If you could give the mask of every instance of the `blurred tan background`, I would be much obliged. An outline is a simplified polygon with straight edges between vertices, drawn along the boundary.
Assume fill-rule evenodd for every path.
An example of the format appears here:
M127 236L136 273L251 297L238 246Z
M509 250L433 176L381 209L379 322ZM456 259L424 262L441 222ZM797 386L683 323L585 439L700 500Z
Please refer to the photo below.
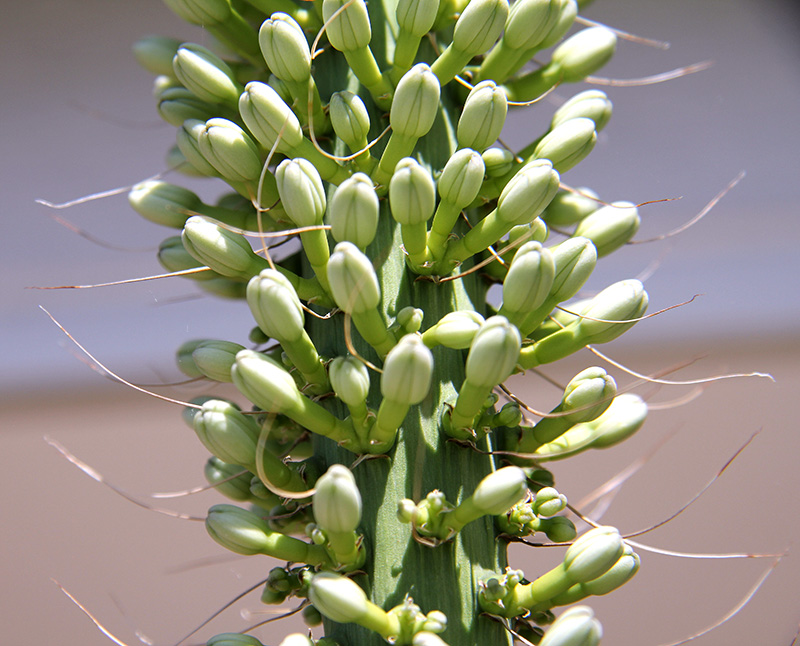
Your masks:
M188 338L215 337L243 341L251 324L244 306L195 298L192 288L179 281L65 292L39 292L23 287L114 280L159 272L153 250L168 233L135 218L122 195L57 213L124 252L101 247L56 224L35 198L58 201L133 183L163 169L163 152L174 135L159 123L149 95L151 80L133 61L128 47L138 36L155 32L205 42L155 0L40 1L9 6L2 23L2 218L2 395L0 441L5 467L2 471L2 624L6 643L101 644L109 643L49 580L58 579L130 646L138 629L158 646L174 643L223 603L266 574L272 563L225 557L197 523L172 519L135 507L79 472L43 441L46 435L60 442L119 486L140 495L201 485L205 452L179 418L179 409L110 383L77 360L73 349L37 306L44 305L100 359L132 381L154 383L179 379L171 357L175 347ZM683 195L683 200L644 209L641 239L670 230L688 220L743 168L748 177L692 230L661 244L630 246L601 264L589 289L644 273L655 259L660 265L647 281L652 311L703 293L694 304L645 322L604 351L640 372L652 372L701 356L705 358L673 376L677 379L756 370L772 373L777 380L731 380L710 385L701 397L677 409L654 412L642 432L622 447L575 458L555 466L559 486L574 503L671 434L676 434L621 491L603 520L631 532L667 517L701 488L753 432L763 431L712 488L680 518L638 540L661 548L694 552L779 552L792 547L800 528L796 394L798 387L798 167L800 75L797 18L785 3L732 0L656 2L598 0L585 14L623 29L673 43L667 52L623 42L607 73L620 79L643 76L713 58L711 70L666 85L610 89L616 112L592 156L563 178L572 185L591 185L604 199L642 201ZM626 646L670 643L704 628L734 607L769 564L769 560L684 560L642 552L643 570L631 584L609 597L592 601L606 631L605 643ZM790 553L743 612L697 644L791 644L800 620L800 566ZM545 106L510 118L508 140L529 141L544 127L557 101L572 95L570 87ZM534 375L514 382L514 389L535 407L553 406L560 393ZM531 574L549 567L559 554L514 547L511 561ZM203 636L246 626L238 610L259 611L257 592L210 626ZM219 498L209 493L157 504L199 516ZM597 360L584 353L546 373L562 382ZM675 401L691 392L690 386L642 390L654 403ZM260 632L265 644L279 643L289 624ZM198 391L172 388L170 395L189 398ZM223 562L197 567L198 561L220 557ZM632 381L615 369L621 385ZM215 189L194 186L206 197Z

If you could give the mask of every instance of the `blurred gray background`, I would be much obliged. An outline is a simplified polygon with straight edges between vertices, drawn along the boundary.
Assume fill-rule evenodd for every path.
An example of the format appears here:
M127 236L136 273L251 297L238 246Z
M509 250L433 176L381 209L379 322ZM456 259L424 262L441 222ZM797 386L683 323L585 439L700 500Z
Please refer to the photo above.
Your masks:
M136 66L129 47L141 35L157 33L205 43L203 35L177 20L158 0L42 1L4 4L2 31L2 207L4 234L0 237L2 350L0 432L5 465L2 484L2 609L5 641L100 645L108 642L49 580L58 579L131 646L139 629L157 645L173 643L228 599L264 575L272 565L266 558L257 573L240 558L186 570L195 560L221 555L199 524L175 520L134 507L84 476L44 443L43 435L57 439L120 486L141 495L199 485L205 454L172 407L110 383L76 358L75 350L38 307L44 306L102 361L128 379L149 383L178 380L171 356L179 343L198 336L243 341L251 325L246 306L197 297L190 284L176 280L89 290L37 291L25 287L110 281L161 272L153 252L168 232L135 217L122 194L57 212L34 203L37 198L58 202L134 183L164 169L163 153L173 140L173 129L160 123L150 95L151 77ZM755 430L763 432L705 496L673 523L639 540L664 548L697 552L784 551L800 531L795 400L799 351L798 220L800 57L797 16L789 2L747 0L597 1L584 15L622 29L672 43L667 52L624 41L603 75L628 80L707 60L715 65L700 74L649 87L604 88L615 103L614 115L591 156L563 178L570 186L591 185L603 199L641 201L678 197L682 200L645 207L639 239L654 237L686 222L743 169L748 175L702 222L665 242L629 246L600 263L589 290L657 268L646 281L652 311L704 294L691 305L646 321L607 349L610 355L643 373L704 356L674 378L683 379L729 372L768 371L778 380L733 380L711 385L698 400L674 410L654 412L645 429L622 448L569 460L555 468L560 488L575 502L672 432L677 433L618 496L605 519L627 533L667 517L704 484ZM682 560L643 553L643 571L626 589L592 603L606 628L606 643L641 645L670 643L704 628L735 606L770 560ZM800 568L790 554L740 615L697 644L791 644L800 620ZM541 132L557 103L583 88L559 88L548 104L510 116L506 140L525 144ZM553 406L558 391L531 375L513 386L536 407ZM512 563L535 574L558 555L514 548ZM158 504L200 516L217 498L206 495ZM594 360L587 353L547 373L564 381ZM92 243L52 220L60 216L122 252ZM689 387L642 391L658 403L684 397ZM233 609L203 636L247 625ZM266 644L278 643L286 630L281 625L258 634ZM187 399L200 392L182 387L170 393ZM214 197L215 188L193 184L204 197ZM238 607L258 610L256 596ZM632 381L615 370L621 384Z

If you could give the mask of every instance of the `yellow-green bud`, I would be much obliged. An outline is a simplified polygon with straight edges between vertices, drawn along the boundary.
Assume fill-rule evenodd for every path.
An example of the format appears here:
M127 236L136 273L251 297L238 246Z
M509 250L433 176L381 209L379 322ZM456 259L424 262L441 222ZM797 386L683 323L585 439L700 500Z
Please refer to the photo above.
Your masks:
M328 366L330 382L337 396L349 406L355 406L363 404L368 396L370 385L369 371L363 362L351 356L334 358Z
M544 221L550 226L563 227L576 224L598 208L597 194L589 188L581 187L576 192L563 190L558 192L541 216Z
M204 158L226 179L237 182L257 181L261 173L262 167L258 146L242 128L233 122L226 119L214 118L207 121L204 129L200 130L198 134L199 149Z
M534 310L544 303L551 290L555 274L555 263L551 252L536 241L525 243L517 250L503 282L503 300L501 313L523 314Z
M446 642L443 639L433 632L425 631L421 631L415 634L411 642L412 646L448 646Z
M230 373L236 354L245 348L239 344L222 340L207 340L199 344L192 353L192 357L197 367L206 377L219 382L230 383L232 379Z
M590 153L596 142L595 122L588 118L580 117L564 121L543 137L534 150L533 157L539 159L547 159L551 161L555 169L562 173L575 166Z
M322 6L323 18L327 24L326 33L329 41L334 48L343 52L351 51L367 47L371 39L371 26L365 0L355 0L348 2L344 0L323 0ZM332 21L331 18L338 10L338 15ZM347 5L345 9L339 11L344 5Z
M618 560L612 568L599 577L585 583L581 584L582 590L591 595L599 596L607 594L627 583L638 571L640 566L640 558L626 542L623 554Z
M157 90L155 94L157 110L162 119L171 125L179 127L187 120L193 119L205 121L215 116L220 109L198 98L195 94L183 87L164 87Z
M561 404L558 408L559 412L576 411L562 418L574 424L595 419L610 406L612 401L616 394L616 384L613 378L603 369L599 367L591 367L582 371L572 378L565 389Z
M249 277L257 273L266 262L254 253L248 241L240 234L232 232L218 225L212 219L201 216L193 216L186 221L182 234L182 238L185 248L193 257L223 276L236 278Z
M350 313L360 313L376 308L380 302L380 290L376 273L371 261L353 244L349 242L341 242L336 245L328 263L328 277L333 297L339 307L344 311Z
M598 26L585 29L575 34L565 41L554 50L551 60L553 64L558 64L564 82L577 82L592 74L606 64L614 54L617 40L616 35L606 27Z
M482 157L485 167L485 171L487 176L491 178L504 176L512 169L515 159L514 155L511 151L501 148L489 148L482 152Z
M546 631L538 646L597 646L602 636L602 628L600 622L595 618L592 609L586 606L576 606L565 611Z
M208 482L213 486L216 491L233 500L244 502L251 500L250 483L253 477L251 473L243 470L240 465L230 464L213 455L207 461L204 467L204 474Z
M475 336L484 322L484 317L471 310L459 310L447 314L434 325L423 333L422 339L430 348L440 344L453 349L465 349L469 348Z
M624 393L615 397L608 409L599 417L592 422L593 432L595 438L591 443L591 448L608 448L628 438L642 426L646 418L648 409L646 402L640 396L630 393Z
M616 338L635 324L635 321L630 323L609 323L603 321L624 321L641 317L644 313L648 304L648 297L641 282L633 278L615 283L603 290L591 300L590 304L580 312L581 316L591 318L582 318L571 325L577 326L581 339L586 343L604 343Z
M234 404L221 400L211 400L204 403L193 419L193 425L199 439L210 452L225 462L250 467L254 464L259 431L258 426L252 418L244 415Z
M435 195L436 190L430 173L413 158L405 158L400 160L396 166L389 185L389 201L392 215L397 222L403 225L412 225L424 223L433 215L436 200Z
M206 521L206 528L210 536L218 543L227 549L236 553L246 555L262 554L268 544L268 536L272 533L266 521L262 519L254 513L232 505L220 504L210 507Z
M539 49L545 49L551 47L561 40L568 31L574 22L578 14L579 6L577 0L564 0L559 16L556 23L542 42L538 46Z
M235 362L231 371L233 382L240 391L252 402L267 412L272 413L283 413L291 411L297 407L300 395L294 380L290 374L279 364L265 355L251 350L243 350L236 354Z
M498 138L504 125L508 110L507 95L503 88L496 85L494 81L485 80L474 86L467 97L457 127L457 139L460 147L471 148L481 152L493 144Z
M598 133L606 126L611 117L613 105L605 93L599 90L587 90L574 96L563 104L554 114L551 124L551 129L572 118L583 117L591 119L595 124L595 129Z
M358 95L348 91L340 91L331 95L329 106L329 114L332 126L337 136L354 152L366 146L370 123L369 115L363 102Z
M476 507L486 515L496 515L504 513L527 496L528 490L526 473L521 469L514 466L508 466L500 469L485 477L477 486L471 498Z
M485 169L483 157L476 151L469 148L462 148L456 152L449 158L442 171L437 184L437 190L443 200L460 208L464 208L473 202L477 196L483 179Z
M439 0L399 0L397 4L396 16L399 27L413 36L420 38L430 31L436 18L439 6Z
M582 583L593 580L608 571L619 559L623 555L625 544L617 529L608 525L592 529L581 536L568 548L564 558L565 571L569 579L576 583Z
M173 65L175 76L183 85L201 99L213 103L235 104L241 92L241 85L236 81L233 71L221 58L203 46L191 43L184 43L178 49L173 59Z
M330 200L328 217L331 227L331 234L337 242L349 241L360 249L365 249L373 240L377 231L379 212L379 200L372 181L369 176L363 173L355 173L336 188Z
M419 63L414 66L402 77L397 86L390 110L390 122L393 132L404 137L417 139L428 133L432 126L440 106L440 86L439 81L426 63Z
M172 60L183 41L161 36L148 36L141 39L134 44L132 49L137 62L147 71L155 75L174 76Z
M291 16L285 13L275 12L271 17L262 23L259 32L259 42L260 48L269 69L278 78L285 81L304 82L309 79L311 68L311 56L309 46L302 28Z
M536 492L534 500L532 503L532 509L536 515L545 518L554 516L562 511L566 508L567 500L566 496L558 492L555 488L549 487L544 487Z
M259 640L252 636L240 633L223 633L213 637L207 642L206 646L264 646Z
M605 256L621 247L631 240L638 230L641 222L637 207L630 202L620 201L598 209L583 219L575 230L575 235L585 237L592 240L597 250L598 257Z
M204 339L196 339L187 341L180 345L176 352L176 362L180 371L190 378L195 378L202 377L203 373L199 370L194 361L193 352L195 348L206 340Z
M337 574L326 572L320 572L312 577L308 592L308 598L321 613L335 622L344 623L356 622L364 616L369 610L368 601L365 593L355 582L348 578Z
M564 0L519 0L511 6L506 24L503 40L506 46L512 49L525 51L536 48L548 37L558 22L563 8Z
M283 160L278 166L275 172L275 176L278 192L281 198L281 203L287 215L297 227L306 227L321 224L324 216L326 205L326 196L322 181L316 168L312 163L302 158Z
M231 9L230 0L164 0L165 4L177 15L182 19L192 24L199 25L204 25L220 23L226 20L231 13Z
M190 213L202 205L200 198L194 192L179 186L158 180L149 180L135 185L128 194L129 203L140 215L154 223L175 228L182 228Z
M272 149L280 134L281 139L277 149L280 153L288 153L302 143L304 139L301 125L297 117L273 88L263 82L253 81L246 85L244 91L239 98L239 111L247 127L265 149Z
M508 0L470 0L459 17L454 28L452 47L471 56L470 57L485 53L497 40L502 32L505 25L509 10Z
M562 302L574 297L586 281L596 265L597 255L595 247L589 239L581 237L572 237L557 245L549 248L553 256L555 267L555 273L551 295L552 299L556 302Z
M465 367L466 380L475 386L489 388L493 388L511 375L518 361L521 342L520 334L516 327L510 324L506 318L501 316L493 316L485 321L475 336L471 344Z
M261 329L269 336L283 342L294 342L301 338L304 332L304 315L302 306L295 290L291 284L281 273L268 267L249 280L246 295L247 301L254 318Z
M559 174L555 171L551 162L546 159L538 159L528 163L520 169L508 183L499 196L497 206L498 217L505 222L516 225L530 223L539 215L555 196L559 185Z
M427 395L430 389L433 369L433 356L419 334L406 334L390 351L385 359L381 381L381 391L384 398L407 405L419 404Z
M200 132L204 130L206 126L205 121L193 119L187 119L177 131L176 136L177 147L190 165L203 175L215 177L219 175L217 171L205 158L200 151L198 140Z
M317 480L315 487L316 491L313 497L313 510L315 521L320 528L328 532L342 533L355 531L361 521L362 507L361 496L351 471L346 467L340 464L331 465L326 473Z
M314 646L315 642L311 640L308 636L300 633L295 633L289 635L283 639L279 646ZM313 606L305 606L304 611L308 608L313 608ZM305 611L304 614L304 620L305 618ZM314 625L309 623L308 625Z

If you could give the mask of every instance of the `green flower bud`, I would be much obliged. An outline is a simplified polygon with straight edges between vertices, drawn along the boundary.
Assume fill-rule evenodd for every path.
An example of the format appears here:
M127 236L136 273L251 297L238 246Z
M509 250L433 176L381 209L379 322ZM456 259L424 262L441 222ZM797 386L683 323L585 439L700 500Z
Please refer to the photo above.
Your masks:
M516 327L510 324L506 318L501 316L493 316L485 321L473 339L466 362L466 380L475 386L490 389L501 383L510 376L514 369L518 360L521 343L520 335Z
M408 138L418 139L430 131L439 109L440 93L440 86L439 81L428 65L424 63L419 63L411 68L401 79L396 88L390 111L390 123L395 134Z
M187 120L193 119L205 121L215 116L219 109L195 96L192 92L182 87L159 88L155 95L158 113L168 124L179 127Z
M503 40L506 46L512 49L525 51L536 48L546 39L557 24L561 14L564 0L519 0L511 6L506 24Z
M340 91L331 95L329 106L329 114L332 126L337 136L354 152L366 146L370 125L370 119L365 105L358 95L348 91Z
M496 85L494 81L486 80L475 85L467 97L457 127L457 140L461 148L471 148L481 152L494 143L498 138L504 125L508 109L507 96L504 89Z
M177 171L182 175L186 177L197 178L207 177L207 174L202 173L193 165L188 161L176 144L170 147L165 156L165 164L168 169Z
M369 176L363 173L356 173L349 178L345 180L337 187L330 200L328 217L330 222L332 236L338 242L348 241L361 249L365 249L373 240L377 231L379 212L379 201L372 181Z
M328 367L330 380L336 396L349 406L358 406L365 402L369 393L370 381L369 371L363 362L351 356L333 358Z
M600 416L591 422L595 438L591 443L591 448L606 448L615 445L628 438L642 426L646 418L648 409L646 402L640 396L630 393L624 393L615 397L608 409Z
M201 216L193 216L186 221L182 234L182 240L187 251L195 258L218 273L231 278L249 277L257 273L266 262L254 253L248 241L240 234L232 232L218 225L212 219Z
M411 642L412 646L448 646L446 642L443 639L433 632L425 631L421 631L415 634Z
M551 47L560 41L569 30L578 15L579 7L577 0L564 0L557 22L553 27L550 32L539 45L539 49L545 49Z
M454 28L452 46L461 52L468 54L469 58L484 53L496 42L503 30L509 11L509 6L507 0L470 0L459 17Z
M285 13L276 12L272 14L270 18L263 22L259 31L259 45L269 70L280 79L285 81L304 82L309 80L311 68L311 56L309 46L302 28L291 16Z
M485 170L484 158L475 150L468 148L462 148L456 152L449 158L442 171L437 184L437 190L442 200L452 204L459 208L464 208L473 202L477 196L482 182Z
M235 501L244 502L251 500L250 483L253 476L250 472L244 471L240 465L230 464L213 455L207 461L204 468L204 474L207 480L218 492Z
M575 583L582 583L594 580L609 570L619 559L623 555L625 544L617 529L609 526L602 526L588 531L576 540L568 549L564 558L564 565L567 576Z
M326 196L322 181L316 168L312 163L302 158L283 160L278 166L275 172L277 187L281 199L281 203L288 216L297 227L306 227L321 224L326 206Z
M544 532L548 539L554 542L563 543L573 541L577 534L576 529L572 521L563 516L555 516L551 518L539 518L537 531Z
M172 61L182 41L172 38L160 36L148 36L137 41L133 46L134 56L139 64L147 71L155 75L174 76Z
M407 157L398 162L389 184L389 201L392 215L397 222L403 225L415 225L425 223L433 214L436 201L435 194L436 190L430 173L413 158Z
M199 197L191 191L182 187L162 181L150 180L135 185L128 194L129 204L143 217L157 224L175 228L182 228L190 213L200 207L202 203Z
M254 513L229 504L221 504L210 507L206 521L206 528L210 536L218 543L227 549L236 553L246 555L263 554L269 545L269 537L272 533L268 526L267 522Z
M200 153L224 178L236 182L258 181L262 168L258 146L243 129L233 122L226 119L214 118L206 122L206 127L199 132L198 141Z
M613 378L603 369L599 367L590 367L580 372L567 384L561 404L558 408L559 412L576 411L564 418L573 423L593 420L608 408L616 394L616 384Z
M205 341L205 339L195 339L183 343L176 351L176 360L179 370L189 377L194 378L202 377L203 373L199 370L194 361L193 352L199 344Z
M340 242L335 247L328 264L328 275L333 297L339 307L344 311L350 313L360 313L377 307L380 302L380 290L376 273L371 261L353 244L349 242Z
M298 119L294 113L273 88L266 84L256 81L252 81L246 85L244 90L239 99L239 110L246 126L264 148L271 150L280 135L277 150L285 154L289 154L304 141L302 128Z
M321 614L314 606L309 604L310 605L305 606L301 612L302 617L305 624L312 627L321 625L323 621L323 618ZM295 636L304 637L303 635L295 634L296 635L291 635L286 638L287 640ZM308 646L315 646L309 639ZM304 646L303 642L300 642L300 646ZM291 646L291 642L286 645Z
M269 413L285 413L296 408L300 397L297 387L293 378L285 369L276 362L265 355L251 350L242 350L236 356L235 362L231 372L233 381L237 388L252 402Z
M526 474L521 468L509 466L500 469L485 477L478 485L471 498L476 507L485 515L496 515L503 514L526 497L528 491Z
M541 139L534 149L533 157L537 159L548 159L559 172L563 173L576 165L590 153L596 142L596 136L595 122L585 117L578 117L562 122Z
M469 310L461 310L448 313L433 326L426 331L422 336L423 341L430 347L441 345L455 349L465 349L469 348L475 336L484 322L484 317L476 312Z
M348 578L337 574L326 572L320 572L312 577L308 592L308 597L314 606L324 615L335 622L344 623L357 622L369 612L369 602L364 592L355 582Z
M635 321L628 323L609 323L603 321L624 321L641 317L644 313L648 304L648 297L641 282L633 278L615 283L603 290L591 300L589 305L580 312L581 316L591 318L582 318L574 323L582 340L587 344L596 343L603 343L613 340L635 324Z
M540 242L527 242L518 249L513 259L503 283L503 301L500 313L507 316L512 315L520 316L532 311L542 305L549 294L551 290L555 274L555 264L551 251L542 247Z
M228 463L251 467L255 461L256 446L260 432L258 426L252 418L245 415L234 405L222 400L211 400L204 403L193 419L194 429L203 445L214 455Z
M339 11L346 4L345 0L323 0L322 7L323 18L327 24L326 33L329 41L334 48L343 52L358 50L368 46L371 39L371 28L368 11L364 0L356 0L348 4L344 10ZM331 17L339 10L338 15L331 21Z
M419 404L427 395L430 389L433 369L433 356L419 334L407 334L394 346L385 359L381 381L381 391L385 399L407 405Z
M295 342L303 336L305 319L302 306L295 290L291 284L281 273L268 267L249 280L247 288L247 301L254 318L261 329L269 336L283 342Z
M576 224L598 208L597 194L589 188L581 187L576 192L563 190L558 193L542 214L542 219L550 226L562 227Z
M566 508L567 500L566 496L558 492L555 488L549 487L544 487L537 491L531 507L536 515L545 518L554 516L562 511Z
M240 633L223 633L213 637L208 641L206 646L264 646L259 640L254 637Z
M511 151L501 148L488 148L482 154L486 175L491 178L501 177L509 173L513 166L515 158Z
M203 46L191 43L184 43L178 49L173 59L173 65L175 76L182 84L199 98L212 103L236 104L241 91L241 85L236 81L233 71L221 58Z
M607 255L629 242L637 232L641 221L636 206L630 202L620 201L598 209L583 219L575 231L575 236L583 236L593 241L599 257Z
M557 245L550 248L555 264L555 274L550 298L557 303L565 301L573 297L580 289L586 281L596 265L597 255L594 245L589 239L581 237L572 237Z
M178 148L189 164L199 172L206 176L217 177L219 174L215 168L207 161L200 151L198 140L199 140L199 133L204 130L206 126L204 121L192 119L189 119L177 130L176 141Z
M316 491L313 497L313 507L314 517L318 526L326 532L343 533L355 532L361 521L362 509L361 496L351 471L346 467L340 464L331 465L326 473L318 479L315 486Z
M575 34L565 41L554 50L551 61L559 67L563 82L578 82L597 71L609 61L615 52L617 37L610 29L600 26L585 29Z
M497 215L503 221L513 225L530 223L540 214L553 198L558 190L559 180L559 174L555 171L551 162L546 159L538 159L528 163L520 169L508 183L499 196L497 206Z
M437 610L433 610L426 615L425 620L422 627L423 631L433 633L441 633L447 628L447 616L442 612Z
M197 408L187 406L182 409L181 414L182 419L189 428L194 429L193 420L195 416L199 413L199 409ZM193 398L188 402L201 407L205 402L217 399L219 399L212 396L206 395ZM193 342L188 342L185 346ZM234 402L228 402L232 404Z
M601 131L610 120L613 106L605 93L599 90L587 90L574 96L562 105L555 113L551 122L551 129L555 128L562 123L574 118L583 117L591 119L595 124L595 128L597 132Z
M600 622L594 618L594 614L590 607L583 606L577 606L567 610L548 628L538 646L597 646L602 636L602 628Z
M295 633L289 635L283 639L279 646L314 646L314 642L306 635L299 633ZM308 608L313 608L313 606L307 606L304 611ZM304 613L303 612L305 618L305 611Z
M230 0L164 0L165 4L182 19L192 24L199 25L211 24L224 22L231 13Z
M197 367L204 376L219 382L230 383L232 379L230 373L236 353L244 349L242 345L231 342L219 340L207 340L198 345L192 353L192 357Z
M430 31L436 18L438 10L439 4L438 0L399 0L397 4L396 15L397 22L400 29L418 38L422 37Z

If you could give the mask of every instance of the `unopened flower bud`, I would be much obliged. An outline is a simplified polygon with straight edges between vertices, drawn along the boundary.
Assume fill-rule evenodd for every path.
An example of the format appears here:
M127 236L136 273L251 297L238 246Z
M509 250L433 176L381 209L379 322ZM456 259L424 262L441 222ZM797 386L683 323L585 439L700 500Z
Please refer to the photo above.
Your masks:
M503 283L503 303L500 312L505 315L512 314L519 315L535 310L544 302L551 290L555 274L555 265L552 254L538 242L528 242L520 246L513 259Z
M597 646L602 636L602 628L600 622L595 618L592 609L586 606L577 606L564 611L546 631L538 646Z
M439 81L426 63L419 63L414 66L402 77L397 86L390 110L390 122L393 132L404 137L417 139L428 133L433 124L439 109L440 93L440 86Z
M520 169L508 183L499 196L497 206L498 217L504 221L515 225L529 223L540 214L553 198L558 190L559 182L559 174L555 171L551 162L546 159L538 159L528 163Z
M364 592L355 582L348 578L340 575L328 572L321 572L313 576L309 587L308 598L321 613L335 622L344 623L356 622L364 616L369 610L369 602Z
M281 137L277 147L278 151L287 154L300 145L304 139L301 124L294 113L273 88L263 82L253 81L246 85L244 91L239 98L239 111L247 127L265 149L271 149Z
M266 262L254 253L249 243L242 235L228 230L218 225L212 219L201 216L193 216L186 221L182 234L182 239L187 251L198 260L218 273L231 278L248 278L258 272Z
M183 343L176 351L176 360L178 368L182 373L191 378L198 378L204 375L199 369L196 364L193 357L193 352L199 344L205 341L205 339L195 339Z
M206 521L206 528L210 536L218 543L227 549L236 553L246 555L262 554L269 543L269 536L272 532L269 528L267 522L254 513L232 505L220 504L210 507Z
M556 23L545 38L538 46L541 50L551 47L560 41L569 30L578 15L579 5L576 0L564 0Z
M603 343L613 340L634 325L636 321L628 323L612 323L607 321L626 321L632 319L637 319L643 315L648 305L648 297L641 282L633 278L615 283L603 290L591 300L589 305L580 312L582 318L573 324L578 328L581 339L586 343Z
M396 17L399 27L406 32L415 37L421 38L430 31L435 21L439 5L438 0L399 0L397 4Z
M581 536L568 548L564 558L565 569L568 577L575 583L582 583L593 580L605 573L616 563L624 551L625 544L616 528L607 525L592 529Z
M173 59L173 66L176 78L188 89L201 99L213 103L236 104L242 88L236 80L230 67L218 56L203 46L191 43L184 43L178 49Z
M599 417L592 422L595 439L591 443L591 448L606 448L614 445L628 438L642 426L646 418L648 409L646 402L640 396L630 393L624 393L615 397L608 409Z
M336 49L343 52L353 51L369 46L372 34L368 11L364 0L356 0L348 2L344 0L323 0L322 7L323 18L326 24L326 34L331 45ZM336 14L336 18L331 18Z
M508 466L500 469L485 477L478 485L471 498L477 508L487 515L494 515L503 514L524 498L528 493L526 473L521 469L513 466Z
M203 375L215 381L227 383L232 381L230 371L237 353L245 348L241 344L220 340L207 340L198 345L192 353L192 357L196 365Z
M548 539L554 542L563 543L569 542L574 540L577 534L575 526L571 520L563 516L556 516L549 518L539 518L537 531L544 532Z
M411 642L412 646L448 646L446 642L443 639L433 632L427 631L421 631L415 634Z
M460 147L483 151L495 142L499 136L504 125L508 109L507 96L504 89L496 85L494 81L485 80L474 86L467 97L457 127L457 139Z
M268 412L273 413L282 413L292 410L297 406L300 395L294 380L290 374L276 362L265 355L251 350L242 350L237 354L232 371L232 379L237 388L252 402Z
M629 202L620 201L598 209L583 219L575 231L575 236L582 236L592 240L597 250L598 257L605 256L616 250L631 240L638 230L641 221L636 206Z
M155 75L174 76L172 60L183 41L161 36L148 36L141 39L134 44L132 49L137 62L147 71Z
M430 389L433 369L433 356L419 334L407 334L394 346L385 359L381 381L381 391L384 397L392 401L408 405L418 404L426 397Z
M257 638L241 633L223 633L215 636L208 640L206 646L264 646Z
M616 384L613 378L603 369L599 367L590 367L580 372L567 384L561 404L557 409L561 412L575 411L565 418L572 423L588 421L596 418L609 407L616 394Z
M582 30L566 40L554 50L551 61L558 66L564 82L578 82L595 72L608 62L615 52L617 39L615 35L609 28L598 26Z
M363 362L351 356L337 357L332 360L328 367L331 384L338 398L349 406L356 406L364 403L369 393L370 383L369 371Z
M247 467L254 465L256 446L260 432L258 426L251 417L246 416L234 405L222 400L211 400L204 403L193 419L194 430L205 447L214 455L226 462Z
M328 532L348 533L356 530L361 521L362 507L361 496L351 471L346 467L340 464L331 465L327 472L317 480L315 487L316 491L313 497L313 507L314 517L320 528Z
M398 162L389 184L389 201L392 215L397 222L403 225L414 225L426 222L433 214L435 206L435 194L436 190L430 173L413 158L404 158Z
M201 205L201 200L195 193L182 187L162 181L150 180L135 185L128 194L128 200L130 204L140 215L154 223L169 227L182 228L189 215Z
M464 349L469 348L475 336L484 322L484 317L471 310L459 310L447 314L437 323L423 334L423 339L430 348L439 344L454 349Z
M551 129L555 128L562 123L573 118L582 117L591 119L595 124L595 129L598 133L606 126L611 117L613 105L605 93L600 90L587 90L574 96L563 104L555 113L551 122Z
M282 640L279 646L314 646L314 643L308 636L301 633L295 633L289 635ZM313 608L313 606L307 606L304 611L309 608ZM306 613L304 612L304 619Z
M338 185L330 200L328 217L330 222L332 236L338 242L348 241L360 249L365 249L374 239L377 229L379 213L379 201L372 180L365 173L356 173Z
M467 381L478 387L493 388L510 376L514 369L518 360L521 342L520 334L515 326L511 325L505 317L495 316L486 320L475 336L470 347L465 369Z
M213 486L216 491L233 500L242 502L251 501L250 483L253 476L249 471L243 471L242 466L228 463L212 455L207 461L204 467L204 474L209 484Z
M346 312L351 313L363 312L377 307L380 302L380 291L376 273L371 261L353 244L349 242L341 242L336 245L328 263L328 275L333 297L339 307Z
M204 121L214 117L219 108L197 97L190 91L182 87L160 88L155 94L157 110L162 119L171 125L179 127L186 121L192 119Z
M551 161L554 168L562 173L575 166L590 153L596 142L596 130L594 121L584 117L578 117L562 122L541 139L535 148L533 156L538 159L546 159Z
M557 245L550 248L555 264L555 274L552 288L551 297L555 302L562 302L574 297L586 281L596 265L597 255L595 247L589 239L581 237L572 237Z
M369 115L363 102L358 95L348 91L340 91L331 95L329 106L329 114L332 126L337 136L354 152L366 146L370 123Z
M237 182L255 181L259 178L262 168L258 147L246 132L236 124L226 119L214 118L206 122L206 128L199 132L198 142L200 151L204 157L224 178Z
M485 167L486 176L494 178L504 176L512 169L514 161L514 154L510 151L503 148L489 148L483 151L482 157Z
M281 198L281 203L288 216L297 227L306 227L316 225L322 222L326 206L326 195L319 173L314 165L305 158L284 159L275 170L275 177L278 191Z
M443 200L454 205L459 208L463 208L471 204L477 196L484 176L485 168L483 157L476 151L469 148L462 148L453 154L446 163L437 184L437 190Z
M536 48L548 37L558 21L564 4L563 0L519 0L511 6L509 13L503 38L503 42L511 49L525 51Z
M268 267L249 280L247 288L247 301L254 318L261 329L269 336L278 340L290 342L297 341L303 334L305 321L302 306L295 290L289 281L281 273Z
M453 47L471 57L485 53L497 40L502 32L505 25L509 10L508 0L471 0L460 14L455 26L453 36Z
M596 192L582 186L575 191L560 190L542 214L542 218L549 226L563 227L572 225L577 223L594 211L598 209L599 205Z
M231 13L231 9L230 0L164 0L167 6L182 19L192 24L199 25L203 25L220 23L226 20Z
M177 130L176 139L177 147L183 155L188 163L201 174L207 176L215 177L219 175L217 171L205 158L200 151L199 144L199 135L201 131L205 130L205 121L197 119L189 119Z
M567 497L559 493L555 488L549 487L544 487L537 491L532 506L534 512L538 516L545 518L554 516L564 510L567 503Z
M270 71L284 81L304 82L309 79L311 67L311 56L309 46L302 28L291 16L285 13L275 12L271 17L262 23L259 32L259 42L262 53Z

